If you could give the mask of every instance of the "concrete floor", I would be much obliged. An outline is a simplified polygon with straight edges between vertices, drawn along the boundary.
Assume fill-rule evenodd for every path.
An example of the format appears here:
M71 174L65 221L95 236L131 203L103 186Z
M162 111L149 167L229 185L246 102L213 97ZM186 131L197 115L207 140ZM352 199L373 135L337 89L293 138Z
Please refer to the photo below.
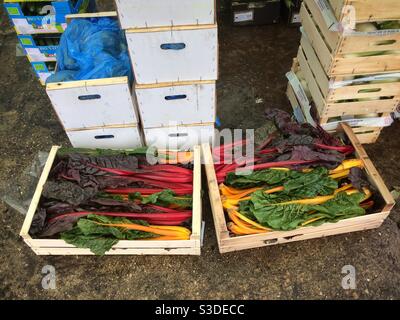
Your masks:
M208 199L204 194L204 215L206 223L205 245L201 257L136 256L124 257L38 257L23 243L18 234L24 218L22 214L0 203L0 299L95 299L325 299L396 299L400 298L400 212L396 208L381 229L221 255L218 251ZM220 79L218 83L218 112L224 127L239 128L257 128L264 123L262 114L265 106L290 109L284 93L286 85L285 74L290 68L292 59L296 54L299 41L299 31L282 25L274 26L233 28L229 26L220 26ZM33 75L25 57L15 57L16 37L1 6L0 51L0 137L0 196L6 195L17 200L32 192L34 187L25 172L39 151L48 151L53 144L68 145L68 141L56 118L45 92ZM399 145L400 123L386 129L376 145L367 146L367 150L390 188L400 185L398 165L400 161ZM344 265L353 265L356 269L356 290L344 290L341 286L342 277L341 270ZM45 290L41 288L42 268L46 265L53 265L56 270L56 290ZM263 98L263 103L256 104L257 98Z

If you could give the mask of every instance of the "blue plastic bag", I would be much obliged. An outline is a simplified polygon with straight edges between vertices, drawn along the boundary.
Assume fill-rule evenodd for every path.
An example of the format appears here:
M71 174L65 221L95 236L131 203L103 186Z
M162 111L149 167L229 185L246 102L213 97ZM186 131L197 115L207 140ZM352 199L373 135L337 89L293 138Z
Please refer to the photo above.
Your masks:
M84 80L115 77L128 76L130 81L134 80L127 48L126 39L124 33L120 28L116 20L108 18L92 18L90 19L74 19L62 35L57 53L57 72L47 79L47 83L80 80Z

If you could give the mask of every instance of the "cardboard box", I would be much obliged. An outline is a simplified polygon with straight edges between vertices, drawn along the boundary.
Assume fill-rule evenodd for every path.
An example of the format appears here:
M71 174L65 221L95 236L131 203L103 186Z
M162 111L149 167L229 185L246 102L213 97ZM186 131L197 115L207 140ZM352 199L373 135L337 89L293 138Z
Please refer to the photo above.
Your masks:
M66 15L80 12L85 12L89 10L93 10L95 6L93 0L78 0L75 6L71 0L53 1L31 1L23 0L19 1L11 0L5 0L4 3L5 8L16 30L17 34L57 33L63 32L67 26L65 17Z
M231 17L233 25L258 25L278 23L280 18L280 14L281 6L280 0L253 1L239 0L241 1L235 1L231 3Z
M47 78L51 75L55 73L56 62L55 61L51 61L49 62L31 62L31 64L34 70L42 85L45 85Z
M61 34L40 34L36 35L18 35L18 39L25 52L30 62L39 62L56 61L56 52L58 48Z

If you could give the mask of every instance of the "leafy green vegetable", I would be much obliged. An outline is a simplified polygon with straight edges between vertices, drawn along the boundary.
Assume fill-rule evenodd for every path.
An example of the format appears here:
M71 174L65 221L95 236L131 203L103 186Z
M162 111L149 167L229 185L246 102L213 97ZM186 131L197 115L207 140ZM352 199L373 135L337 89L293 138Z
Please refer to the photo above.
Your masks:
M336 222L339 220L364 215L365 211L359 204L364 200L364 193L359 193L348 195L344 192L338 194L332 199L321 205L287 204L280 204L292 200L296 200L296 198L284 193L272 194L266 194L260 190L252 194L251 200L240 204L239 212L250 218L254 217L261 225L277 230L282 230L284 231L296 229L304 223L313 219L317 219L307 225L319 225L326 222Z
M277 186L284 186L285 194L289 194L293 197L298 197L311 198L318 195L328 195L333 193L338 187L337 181L329 177L329 171L325 168L320 167L306 173L292 170L288 171L270 169L252 172L246 175L242 173L230 173L226 176L225 184L239 189L263 186L270 188Z
M333 193L338 187L338 182L328 176L329 173L327 169L321 167L313 170L307 173L298 172L294 172L288 181L283 184L284 188L286 194L290 194L292 197L307 198L312 198L318 195L329 195Z
M162 191L151 195L142 199L142 203L145 204L155 204L166 207L164 206L174 205L178 206L181 208L192 208L192 197L181 197L177 198L175 193L171 190L170 189L166 189Z
M386 21L379 23L378 24L379 29L383 30L394 29L400 29L400 21L394 20L392 21Z
M335 198L321 205L311 206L311 211L316 211L316 213L312 214L311 217L318 217L323 218L314 223L321 224L325 222L336 222L342 219L346 219L363 215L365 214L365 210L359 204L364 200L365 196L363 193L357 193L348 195L344 192L340 192L342 193L337 194Z
M139 220L132 220L125 218L93 215L89 215L84 218L79 219L76 227L70 231L64 232L61 235L61 239L79 248L89 248L95 255L103 255L113 247L120 240L133 240L145 238L150 238L156 236L154 234L146 232L106 226L97 223L110 224L125 224L134 223L148 226L147 222Z
M247 172L236 173L234 172L228 173L225 182L226 185L241 189L251 188L263 185L275 186L276 185L282 185L285 180L289 178L293 171L284 171L278 170L268 169L266 170L255 171L251 173Z

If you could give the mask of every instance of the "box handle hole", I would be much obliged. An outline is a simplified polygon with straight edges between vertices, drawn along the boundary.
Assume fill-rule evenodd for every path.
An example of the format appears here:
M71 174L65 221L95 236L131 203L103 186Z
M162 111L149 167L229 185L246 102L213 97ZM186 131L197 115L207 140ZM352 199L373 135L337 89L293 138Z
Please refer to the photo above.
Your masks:
M177 100L186 99L187 97L188 96L183 94L181 95L177 95L165 96L165 100L169 101L173 100Z
M82 95L78 97L78 99L83 101L87 100L91 100L100 99L101 97L101 95L97 94L93 94L91 95Z
M378 41L373 44L379 46L391 45L396 43L398 41L396 40L384 40L382 41Z
M168 137L173 137L177 138L182 137L187 137L188 135L188 133L172 133L168 135L170 136Z
M166 44L161 44L161 46L160 46L162 50L183 50L186 46L186 44L184 43L164 43Z
M99 140L108 139L112 139L116 137L113 135L98 135L94 137L95 139Z
M303 236L303 234L297 234L299 235L287 236L289 237L284 237L285 240L291 240L297 237Z
M374 93L382 91L382 88L373 88L371 89L362 89L357 92L359 93Z
M276 244L278 241L278 239L272 239L268 240L266 240L263 242L267 245L269 245Z

